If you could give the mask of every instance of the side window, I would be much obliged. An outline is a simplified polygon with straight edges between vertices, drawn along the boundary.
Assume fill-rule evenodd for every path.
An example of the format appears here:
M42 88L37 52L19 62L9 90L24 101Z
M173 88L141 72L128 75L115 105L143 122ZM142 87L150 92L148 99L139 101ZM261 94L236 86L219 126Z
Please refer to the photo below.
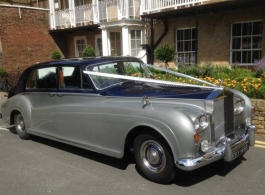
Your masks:
M126 75L131 76L147 78L150 78L150 75L146 70L141 64L142 63L136 62L124 62L124 70Z
M81 69L76 67L60 67L58 68L59 76L59 87L65 89L91 89L91 87L88 81L87 82L87 77L86 77Z
M54 67L50 67L48 68L43 68L32 71L27 81L26 88L29 89L52 89L57 88L57 81L56 68Z

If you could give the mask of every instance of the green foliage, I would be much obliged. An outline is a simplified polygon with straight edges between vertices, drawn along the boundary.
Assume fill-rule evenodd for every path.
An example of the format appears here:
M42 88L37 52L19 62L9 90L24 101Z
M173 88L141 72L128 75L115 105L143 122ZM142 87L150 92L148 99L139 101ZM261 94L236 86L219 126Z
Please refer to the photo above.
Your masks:
M236 67L219 66L209 65L200 66L196 65L183 65L179 66L178 70L174 69L170 70L175 71L195 77L199 78L205 81L219 85L218 79L222 79L224 87L232 88L240 91L246 94L249 98L265 99L265 72L258 74L247 69ZM201 83L193 82L189 79L184 79L177 76L165 74L158 70L151 68L150 71L154 74L154 78L163 80L174 81L184 83L199 84Z
M54 50L53 52L52 50L51 57L53 59L61 59L61 54L58 50Z
M5 75L6 74L6 70L2 67L0 67L0 75L1 77Z
M159 60L160 60L165 63L166 69L168 66L168 62L173 61L176 55L174 48L172 46L168 44L164 44L154 51L155 58Z
M84 50L82 54L83 54L83 57L91 57L95 56L95 52L92 46L88 45Z

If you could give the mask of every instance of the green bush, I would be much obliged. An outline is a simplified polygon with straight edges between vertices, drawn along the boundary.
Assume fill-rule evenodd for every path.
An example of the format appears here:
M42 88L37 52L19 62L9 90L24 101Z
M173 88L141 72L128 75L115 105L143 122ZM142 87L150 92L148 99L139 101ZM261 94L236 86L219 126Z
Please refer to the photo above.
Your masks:
M212 66L205 65L207 66L189 65L183 65L179 66L178 70L174 69L170 70L175 71L195 77L200 78L205 81L219 85L218 79L222 79L224 87L232 88L240 91L246 94L249 98L265 99L265 72L260 73L258 77L257 72L253 72L249 70L243 68L235 67L230 68L225 66L224 67L211 65ZM187 83L196 84L200 84L195 82L195 83L188 79L181 79L180 77L163 73L159 71L152 68L149 70L155 75L153 76L157 79L172 81Z
M95 52L92 46L88 45L84 50L82 54L83 54L83 57L91 57L95 56Z
M154 51L155 58L159 60L160 60L165 63L166 68L168 68L168 62L173 61L176 55L174 48L170 45L168 44L164 44Z
M5 75L6 74L6 70L2 67L0 67L0 75L1 77Z
M58 50L54 50L53 52L52 50L51 57L53 59L61 59L61 55L59 51Z

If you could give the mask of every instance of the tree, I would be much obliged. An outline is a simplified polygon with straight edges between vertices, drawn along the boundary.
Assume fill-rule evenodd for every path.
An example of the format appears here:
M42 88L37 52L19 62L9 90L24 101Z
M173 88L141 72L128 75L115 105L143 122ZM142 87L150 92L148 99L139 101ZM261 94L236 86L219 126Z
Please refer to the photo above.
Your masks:
M84 50L82 54L83 54L83 57L91 57L95 56L95 52L92 46L88 45Z
M53 59L61 59L61 55L59 51L58 50L54 50L53 52L52 50L51 57Z
M176 53L174 49L171 45L167 44L164 44L154 51L155 58L159 60L160 60L165 63L166 69L168 66L168 62L173 61L176 55Z

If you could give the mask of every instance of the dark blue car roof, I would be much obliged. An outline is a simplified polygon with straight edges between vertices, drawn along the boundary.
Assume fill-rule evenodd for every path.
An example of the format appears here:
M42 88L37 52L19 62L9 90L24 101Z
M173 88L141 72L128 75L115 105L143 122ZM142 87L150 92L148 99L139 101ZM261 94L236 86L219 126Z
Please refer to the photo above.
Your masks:
M99 64L103 64L108 62L117 61L127 60L136 61L141 61L141 60L135 57L122 57L124 56L111 57L107 56L109 57L100 57L84 58L80 58L64 59L53 61L45 62L33 65L27 69L30 69L38 67L39 68L43 66L44 67L56 65L62 64L63 65L71 65L80 66L80 68L84 69L85 67L94 65Z

